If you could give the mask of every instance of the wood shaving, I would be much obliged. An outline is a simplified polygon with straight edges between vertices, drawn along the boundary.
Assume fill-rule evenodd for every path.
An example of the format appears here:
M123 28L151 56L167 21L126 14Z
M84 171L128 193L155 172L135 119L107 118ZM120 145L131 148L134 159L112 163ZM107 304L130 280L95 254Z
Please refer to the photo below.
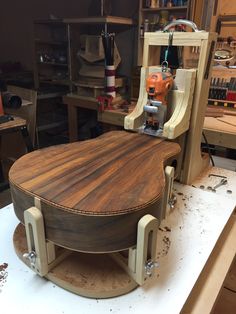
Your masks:
M2 287L6 281L7 280L8 272L6 270L8 266L8 264L6 263L4 263L0 265L0 287Z

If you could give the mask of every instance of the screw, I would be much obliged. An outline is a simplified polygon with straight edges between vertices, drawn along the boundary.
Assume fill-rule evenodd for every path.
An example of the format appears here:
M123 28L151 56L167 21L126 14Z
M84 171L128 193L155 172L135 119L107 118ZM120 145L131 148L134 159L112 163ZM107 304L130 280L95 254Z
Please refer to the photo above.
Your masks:
M168 203L172 209L173 209L177 201L177 199L176 195L172 194L172 196L169 200Z
M36 253L34 251L30 251L32 252L26 253L23 254L23 258L27 259L30 263L31 266L34 266L36 261Z
M145 271L148 276L151 276L153 273L155 268L156 268L160 265L156 262L151 260L148 260L145 265Z

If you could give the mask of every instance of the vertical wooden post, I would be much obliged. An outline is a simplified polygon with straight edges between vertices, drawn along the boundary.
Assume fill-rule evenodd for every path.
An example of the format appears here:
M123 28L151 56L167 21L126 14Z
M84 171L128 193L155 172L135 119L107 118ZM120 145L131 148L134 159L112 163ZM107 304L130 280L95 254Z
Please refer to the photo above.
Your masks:
M194 96L189 130L187 134L185 149L185 155L183 165L183 170L181 178L182 183L190 184L209 162L207 157L204 160L201 150L201 145L202 131L203 127L206 108L207 105L209 88L211 76L212 62L212 58L214 54L214 48L212 51L212 41L215 41L216 35L210 32L209 34L208 40L204 39L202 41L199 59L198 69L196 79Z

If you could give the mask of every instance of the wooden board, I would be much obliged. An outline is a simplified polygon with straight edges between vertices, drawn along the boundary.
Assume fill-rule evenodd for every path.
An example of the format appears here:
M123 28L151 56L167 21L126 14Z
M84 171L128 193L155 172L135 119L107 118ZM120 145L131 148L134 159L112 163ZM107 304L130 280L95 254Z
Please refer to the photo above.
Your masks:
M225 116L221 118L208 117L204 119L204 129L208 129L222 131L236 134L236 117L234 116Z
M103 17L93 17L77 18L73 18L63 19L63 22L66 23L71 24L75 23L82 24L107 24L114 24L129 25L133 25L133 23L132 19L127 18L123 17L111 16L104 16L106 17L101 16Z
M9 177L14 206L17 217L24 223L23 212L33 205L35 196L42 200L42 210L44 218L47 238L57 244L72 249L85 252L97 252L118 251L133 246L136 242L136 229L138 220L144 215L149 213L161 219L162 215L160 205L164 191L165 183L163 168L165 164L177 155L180 151L180 145L148 136L120 131L113 131L93 140L62 145L39 150L24 156L17 161L10 170Z
M20 129L21 127L26 126L26 120L23 119L19 117L15 117L14 115L14 120L6 122L0 124L0 134L10 132L16 129Z
M235 116L231 116L231 115L228 116L224 115L226 116L217 118L217 120L229 125L234 127L235 129L236 127L236 118Z
M16 86L12 85L8 85L7 88L8 92L9 92L18 96L21 97L22 101L22 105L20 108L16 109L10 108L6 108L6 113L20 117L26 120L28 128L28 130L33 146L35 146L36 128L36 121L37 99L37 91Z
M205 117L203 130L209 144L216 145L228 148L232 148L235 149L236 147L236 126L234 126L235 120L236 122L236 117L234 116L225 115L224 117L220 118L209 117Z

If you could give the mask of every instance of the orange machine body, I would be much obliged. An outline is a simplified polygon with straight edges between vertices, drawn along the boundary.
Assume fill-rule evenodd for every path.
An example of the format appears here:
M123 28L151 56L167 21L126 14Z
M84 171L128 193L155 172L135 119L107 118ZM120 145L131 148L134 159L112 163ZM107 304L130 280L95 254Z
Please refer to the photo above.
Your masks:
M152 73L147 77L146 84L146 90L150 99L156 100L162 102L163 105L167 105L167 97L168 91L172 88L173 84L173 76L168 72L154 72L156 73Z

